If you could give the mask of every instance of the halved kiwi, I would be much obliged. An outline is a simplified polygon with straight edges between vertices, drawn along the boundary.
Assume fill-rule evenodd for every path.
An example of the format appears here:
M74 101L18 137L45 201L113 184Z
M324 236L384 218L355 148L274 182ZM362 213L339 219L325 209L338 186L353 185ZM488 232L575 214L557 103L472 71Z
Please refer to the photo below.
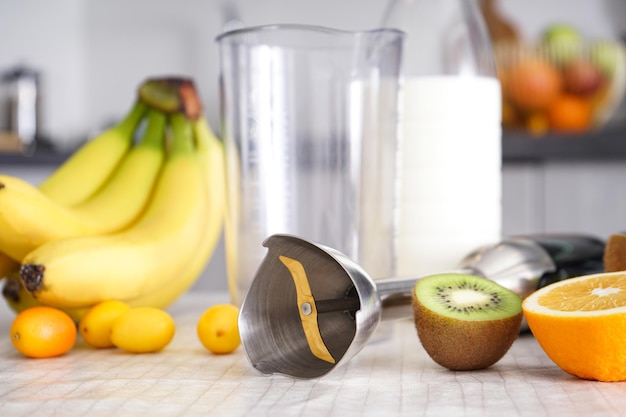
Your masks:
M475 275L456 273L430 275L418 280L413 293L413 307L415 324L419 338L425 350L436 363L451 370L473 370L487 368L502 358L519 334L522 318L521 297L515 293L490 280Z

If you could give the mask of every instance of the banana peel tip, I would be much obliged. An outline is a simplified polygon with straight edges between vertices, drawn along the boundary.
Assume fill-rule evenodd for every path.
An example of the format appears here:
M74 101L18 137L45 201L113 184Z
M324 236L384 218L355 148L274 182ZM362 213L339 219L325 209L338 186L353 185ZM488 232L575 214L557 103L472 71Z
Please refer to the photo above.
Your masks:
M20 276L23 284L26 289L31 293L35 292L41 288L43 281L44 274L45 268L43 265L29 264L23 264L20 269Z

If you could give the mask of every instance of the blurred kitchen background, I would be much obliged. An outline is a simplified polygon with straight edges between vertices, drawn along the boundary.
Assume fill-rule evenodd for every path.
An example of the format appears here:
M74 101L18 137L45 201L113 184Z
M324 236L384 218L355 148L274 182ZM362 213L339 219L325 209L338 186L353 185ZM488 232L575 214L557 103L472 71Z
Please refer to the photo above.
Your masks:
M69 152L99 130L113 123L130 108L137 85L148 76L176 74L194 77L201 94L209 121L216 130L219 125L218 78L218 56L214 38L226 28L273 23L308 23L353 30L378 27L388 0L241 0L237 1L215 0L0 0L0 71L4 76L1 81L0 128L7 130L7 91L16 67L30 69L38 74L39 107L37 145L29 156L0 147L0 170L37 183L56 167ZM539 128L533 123L505 128L503 139L503 235L543 232L578 232L606 238L612 233L626 231L626 109L621 98L613 107L608 120L599 127L580 133L561 133ZM564 23L575 27L585 39L621 42L626 35L626 0L502 0L494 3L505 23L512 25L522 43L535 44L549 25ZM196 287L204 289L226 289L222 244Z

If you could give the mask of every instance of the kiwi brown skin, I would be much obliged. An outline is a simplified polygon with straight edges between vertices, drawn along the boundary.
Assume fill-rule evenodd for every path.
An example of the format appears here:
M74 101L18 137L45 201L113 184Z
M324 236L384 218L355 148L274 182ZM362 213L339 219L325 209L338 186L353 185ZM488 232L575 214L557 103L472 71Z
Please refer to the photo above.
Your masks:
M522 310L517 314L506 318L491 320L470 321L447 317L423 306L413 290L413 309L415 324L419 339L425 350L434 361L444 367L454 371L467 371L487 368L494 364L504 356L518 336L520 330L523 314Z
M622 234L613 234L607 240L603 257L603 263L605 268L605 272L617 272L626 270L626 235Z

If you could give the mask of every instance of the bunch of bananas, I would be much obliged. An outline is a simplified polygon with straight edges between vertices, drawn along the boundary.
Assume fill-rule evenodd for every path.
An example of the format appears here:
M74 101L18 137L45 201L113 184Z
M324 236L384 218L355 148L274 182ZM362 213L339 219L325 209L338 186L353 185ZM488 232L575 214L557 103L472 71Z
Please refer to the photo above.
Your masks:
M10 307L17 312L34 305L48 305L62 309L78 320L89 307L103 300L119 299L133 306L167 307L194 284L212 255L222 231L225 195L223 149L201 112L201 104L192 81L184 78L147 79L139 88L136 103L123 120L86 143L37 187L16 177L0 174L0 278L4 278L3 295Z

